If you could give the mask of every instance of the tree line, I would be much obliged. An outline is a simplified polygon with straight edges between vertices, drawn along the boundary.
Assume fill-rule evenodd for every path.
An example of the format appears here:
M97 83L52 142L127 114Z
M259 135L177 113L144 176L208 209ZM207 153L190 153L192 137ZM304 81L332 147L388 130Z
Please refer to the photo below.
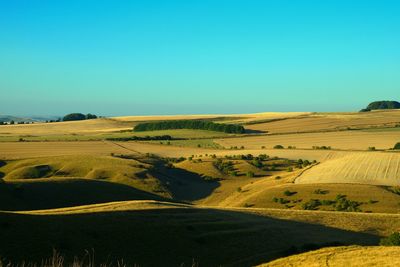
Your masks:
M215 123L210 121L200 120L171 120L167 121L163 121L140 123L133 128L134 132L149 131L159 130L176 129L198 129L215 131L229 133L233 133L240 134L245 133L245 129L243 126L234 124L229 124Z

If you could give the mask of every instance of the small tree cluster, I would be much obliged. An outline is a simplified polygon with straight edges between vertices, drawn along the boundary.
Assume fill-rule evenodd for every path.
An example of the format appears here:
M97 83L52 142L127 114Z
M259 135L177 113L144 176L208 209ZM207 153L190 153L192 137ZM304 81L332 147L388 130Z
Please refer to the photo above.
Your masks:
M70 113L72 114L68 114L63 117L63 121L76 121L80 120L95 119L97 118L97 116L93 114L88 113L90 114L85 115L81 113Z

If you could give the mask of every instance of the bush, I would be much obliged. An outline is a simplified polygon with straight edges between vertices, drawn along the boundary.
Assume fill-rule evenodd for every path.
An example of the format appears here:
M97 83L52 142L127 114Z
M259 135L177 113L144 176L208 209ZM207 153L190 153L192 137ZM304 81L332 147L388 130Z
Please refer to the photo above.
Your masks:
M376 147L369 147L368 150L371 151L375 151L376 149Z
M400 246L400 233L398 232L394 232L396 233L393 233L387 237L381 239L380 241L380 245L385 246Z
M324 195L330 192L328 190L316 189L314 192L314 194L319 194Z
M213 163L214 166L220 171L225 174L228 174L234 171L234 165L232 161L225 161L225 162L220 159L219 159L214 162Z
M302 208L305 210L316 210L322 203L317 199L311 199L311 200L302 204Z
M399 142L396 144L395 145L393 149L398 150L400 149L400 142Z
M287 196L291 196L295 194L297 194L297 192L292 192L288 190L286 190L285 192L284 190L284 195Z
M246 174L247 177L252 178L254 177L254 172L250 171L249 170Z
M277 149L284 149L284 146L280 145L276 145L272 148Z

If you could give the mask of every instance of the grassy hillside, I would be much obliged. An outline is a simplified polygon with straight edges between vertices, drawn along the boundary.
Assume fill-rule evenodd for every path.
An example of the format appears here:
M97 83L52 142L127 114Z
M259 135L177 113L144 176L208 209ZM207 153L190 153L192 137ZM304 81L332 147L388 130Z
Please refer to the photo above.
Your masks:
M298 267L319 266L378 266L387 267L400 265L400 247L370 247L351 246L347 247L325 248L313 251L276 260L266 264L258 265L261 267L279 267L294 266Z
M5 240L13 240L13 242L1 242L0 247L3 256L15 262L23 261L36 262L51 255L54 247L70 260L72 256L83 256L85 250L94 251L97 262L114 262L119 259L130 265L134 263L144 266L168 266L191 265L193 261L203 266L231 265L238 266L250 266L291 254L293 252L330 244L376 244L379 240L373 235L341 230L320 225L285 220L236 211L209 209L198 209L187 207L171 206L160 208L161 203L154 207L118 211L106 210L91 213L89 206L82 207L88 211L84 213L68 210L62 211L32 212L26 214L0 213L0 239Z

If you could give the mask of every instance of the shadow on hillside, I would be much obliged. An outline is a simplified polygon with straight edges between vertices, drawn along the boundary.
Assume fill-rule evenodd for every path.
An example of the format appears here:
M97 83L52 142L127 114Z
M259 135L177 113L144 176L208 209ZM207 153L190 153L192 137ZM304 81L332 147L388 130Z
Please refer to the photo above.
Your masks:
M60 179L59 181L55 180L48 181L12 182L7 182L0 185L0 210L28 210L45 209L65 207L125 200L163 200L161 197L142 191L126 185L118 184L109 182L84 179Z
M83 257L85 250L94 251L96 263L111 262L123 259L128 266L135 264L142 266L191 266L193 261L202 266L251 266L292 254L325 246L340 245L374 245L378 243L378 237L370 234L352 232L314 224L291 221L226 210L181 208L169 209L140 210L132 211L66 215L29 215L0 213L0 237L4 240L12 240L12 242L0 242L0 249L2 256L15 262L38 262L52 254L54 248L71 260L73 256Z
M174 199L178 201L184 201L188 202L197 200L202 199L210 195L221 184L217 181L206 181L203 177L196 173L188 171L184 169L178 168L166 168L160 165L155 166L157 167L149 171L149 173L161 181L163 185L167 187L173 196Z

